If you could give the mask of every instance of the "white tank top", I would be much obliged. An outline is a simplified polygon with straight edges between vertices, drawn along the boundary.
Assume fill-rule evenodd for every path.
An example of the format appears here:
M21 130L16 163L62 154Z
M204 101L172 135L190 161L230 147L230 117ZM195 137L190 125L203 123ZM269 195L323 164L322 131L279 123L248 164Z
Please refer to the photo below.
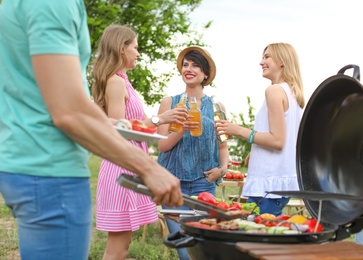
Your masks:
M287 96L289 105L288 109L284 114L286 125L286 142L284 148L280 151L265 148L255 144L252 145L246 182L243 188L243 196L247 197L252 196L262 197L266 195L265 191L276 191L299 190L297 179L296 166L296 145L299 126L302 114L302 110L297 102L294 94L287 83L281 83L280 86L285 92ZM256 116L254 128L257 132L269 132L268 113L266 99ZM279 198L282 196L270 194L269 193L268 198Z

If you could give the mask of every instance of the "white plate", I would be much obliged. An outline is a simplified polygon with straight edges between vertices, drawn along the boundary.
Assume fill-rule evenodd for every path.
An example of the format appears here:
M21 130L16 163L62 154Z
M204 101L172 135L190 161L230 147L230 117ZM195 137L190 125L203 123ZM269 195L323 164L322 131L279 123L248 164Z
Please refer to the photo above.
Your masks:
M118 127L119 126L114 126L115 129L125 138L129 140L133 140L141 142L143 141L148 142L156 141L162 139L167 139L167 136L160 135L155 133L156 134L151 134L138 131L130 130Z

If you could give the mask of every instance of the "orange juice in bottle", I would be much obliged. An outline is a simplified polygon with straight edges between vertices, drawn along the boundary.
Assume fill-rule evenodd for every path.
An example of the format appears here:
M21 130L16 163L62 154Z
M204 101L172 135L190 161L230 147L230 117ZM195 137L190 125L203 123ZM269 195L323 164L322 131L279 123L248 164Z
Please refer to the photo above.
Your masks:
M186 107L187 97L187 93L185 92L181 94L181 97L179 103L175 105L175 108L188 108ZM169 132L173 132L180 133L182 130L183 126L179 124L175 123L171 123L169 126ZM184 119L183 121L185 121Z
M197 102L196 97L191 97L190 100L190 106L189 115L194 116L188 120L192 122L198 122L199 124L199 125L198 129L192 130L190 132L191 135L194 136L200 136L202 133L202 121L201 112L197 105Z
M214 114L214 120L227 120L225 112L222 110L215 96L213 96L215 95L211 96L213 104ZM217 136L218 140L222 143L231 138L230 137L230 136L226 134L221 135Z

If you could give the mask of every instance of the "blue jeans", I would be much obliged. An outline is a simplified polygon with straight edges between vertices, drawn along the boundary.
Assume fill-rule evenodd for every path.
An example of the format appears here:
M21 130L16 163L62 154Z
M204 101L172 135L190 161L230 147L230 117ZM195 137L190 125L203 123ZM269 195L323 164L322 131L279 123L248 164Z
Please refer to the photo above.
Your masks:
M0 173L0 192L4 198L6 205L10 207L18 225L19 243L19 248L22 260L45 260L52 259L57 260L72 259L87 260L89 251L92 226L92 201L90 187L89 178L53 178L39 177L20 174Z
M246 202L249 203L254 202L259 205L260 210L260 214L267 213L273 214L273 215L277 216L282 214L282 212L283 208L287 205L290 199L291 198L285 197L273 199L271 198L255 197L249 197Z
M359 244L363 245L363 230L361 230L361 231L355 234L355 241L358 245Z
M187 182L181 181L181 187L182 193L191 196L196 196L200 193L204 191L205 191L209 192L216 196L216 186L214 182L213 183L209 182L204 178L203 179L199 179L193 182ZM174 221L167 218L166 219L166 220L169 231L171 234L179 231L180 229L180 224ZM187 252L185 248L178 248L177 250L179 258L179 259L184 260L189 260L189 257ZM178 207L180 208L173 207L173 209L180 209L189 210L191 209L185 206ZM162 208L166 209L170 208L163 205L162 204Z

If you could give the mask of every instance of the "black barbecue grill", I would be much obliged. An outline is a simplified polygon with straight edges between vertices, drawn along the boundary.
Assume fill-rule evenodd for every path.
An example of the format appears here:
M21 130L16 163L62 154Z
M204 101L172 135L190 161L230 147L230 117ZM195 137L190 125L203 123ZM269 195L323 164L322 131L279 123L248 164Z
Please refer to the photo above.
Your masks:
M311 97L305 109L300 126L297 143L297 171L300 191L283 192L275 191L266 191L304 199L307 209L312 216L320 220L324 227L324 232L292 235L268 234L249 234L242 231L232 231L208 230L184 224L190 221L198 221L206 216L188 217L180 219L181 231L170 235L163 242L168 246L174 248L186 248L191 258L200 260L207 259L255 259L252 257L236 249L236 242L250 242L294 244L303 243L324 243L342 240L359 231L363 228L363 94L363 88L359 81L360 77L359 67L355 65L348 65L339 70L338 74L327 79L320 84ZM353 69L353 76L348 76L344 73L349 69Z

